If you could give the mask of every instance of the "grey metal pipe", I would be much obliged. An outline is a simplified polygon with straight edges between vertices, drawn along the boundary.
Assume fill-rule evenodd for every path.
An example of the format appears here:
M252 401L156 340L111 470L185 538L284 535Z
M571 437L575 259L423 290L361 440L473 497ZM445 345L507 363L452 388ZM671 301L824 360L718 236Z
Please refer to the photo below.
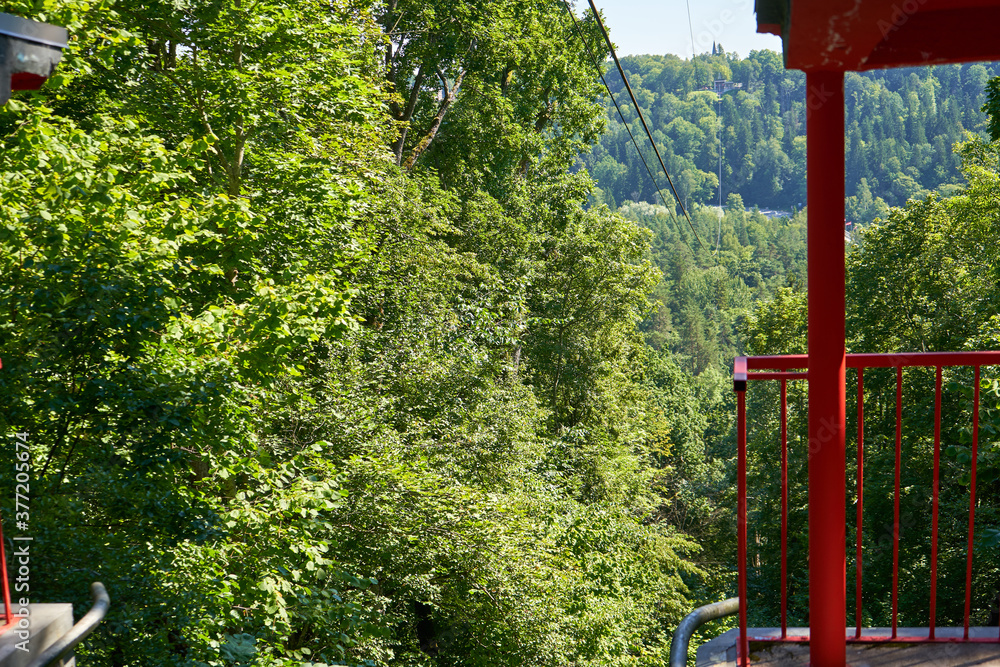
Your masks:
M105 615L110 605L110 599L106 590L102 583L94 581L91 585L91 591L93 606L67 633L39 655L28 667L46 667L55 663L69 652L97 627Z
M698 608L683 619L673 634L670 652L669 667L686 667L690 639L696 629L709 621L737 613L739 609L739 597L734 597L723 601L703 606Z

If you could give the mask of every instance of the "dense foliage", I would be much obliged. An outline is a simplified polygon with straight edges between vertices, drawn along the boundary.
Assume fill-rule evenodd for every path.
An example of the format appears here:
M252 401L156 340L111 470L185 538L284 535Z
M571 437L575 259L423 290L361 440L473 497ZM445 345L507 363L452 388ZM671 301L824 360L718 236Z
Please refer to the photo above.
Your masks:
M4 11L68 26L73 37L57 76L38 94L19 96L0 113L0 275L1 404L5 438L26 432L31 452L31 521L7 531L33 536L31 600L85 603L88 583L101 579L110 590L113 610L79 656L94 665L356 664L361 665L655 665L664 662L670 630L691 605L690 591L723 596L728 576L681 528L725 544L725 515L690 491L689 478L718 492L725 470L705 465L706 427L724 430L724 404L711 383L697 383L682 372L686 357L646 345L643 328L668 337L664 326L647 325L665 256L650 257L650 229L605 207L587 205L592 182L571 163L603 130L604 112L568 15L556 2L301 2L294 5L82 0L39 4L7 2ZM704 283L693 309L711 308ZM701 398L717 408L710 416L694 407ZM14 494L0 501L8 517Z

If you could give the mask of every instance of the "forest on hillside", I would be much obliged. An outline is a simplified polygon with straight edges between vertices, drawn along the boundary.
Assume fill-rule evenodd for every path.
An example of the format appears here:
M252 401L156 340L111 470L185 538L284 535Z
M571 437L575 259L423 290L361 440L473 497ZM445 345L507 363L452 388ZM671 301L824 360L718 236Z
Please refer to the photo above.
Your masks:
M107 619L77 652L80 661L100 666L651 667L665 664L672 630L693 607L732 596L735 585L734 409L729 374L733 355L802 351L804 331L806 211L801 208L801 75L782 70L776 53L626 59L692 213L690 225L638 175L569 13L554 0L304 0L295 4L142 0L7 0L0 11L68 27L72 39L55 74L40 92L16 95L0 112L0 415L7 458L0 504L7 536L32 538L30 600L89 606L88 584L103 581L113 602ZM990 65L867 74L849 79L860 171L871 193L850 189L870 217L850 248L851 351L998 347L1000 166L987 132ZM773 522L762 487L753 500L762 567L754 572L754 619L771 618ZM715 95L697 91L718 74L745 84L723 98L725 207L714 209ZM17 442L31 454L16 470L30 478L30 519L15 523L14 471ZM984 485L1000 485L1000 416L989 412L996 427L982 446ZM953 499L960 497L969 453L965 434L948 433ZM768 475L768 413L757 413L753 475ZM1000 566L987 556L976 573L979 582L996 582ZM927 440L907 444L914 460L927 462ZM903 555L915 573L924 561L917 545ZM580 25L591 45L601 43L593 19ZM796 207L788 216L766 216L762 207Z
M791 211L805 205L805 74L784 69L780 53L760 49L743 58L718 46L714 53L683 60L675 56L630 56L621 62L684 204L718 205L720 152L723 206L729 193L739 194L746 206ZM988 80L1000 73L1000 64L972 63L845 74L847 220L865 224L888 213L888 208L933 193L952 195L963 182L953 144L964 139L966 131L985 138L987 116L982 112ZM601 199L612 207L631 201L662 203L613 105L606 99L609 127L593 151L581 159L598 184ZM612 67L606 79L634 134L642 131L619 74ZM714 80L726 80L740 86L718 96L712 90ZM645 140L639 144L649 165L659 164ZM670 195L665 181L659 186Z

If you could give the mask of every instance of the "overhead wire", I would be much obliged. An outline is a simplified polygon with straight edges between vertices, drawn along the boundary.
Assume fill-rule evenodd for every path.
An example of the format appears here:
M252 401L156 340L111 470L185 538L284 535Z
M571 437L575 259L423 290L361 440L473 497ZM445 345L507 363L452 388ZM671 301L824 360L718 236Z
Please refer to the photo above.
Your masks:
M717 242L715 252L717 257L719 252L721 241L722 222L724 215L722 205L722 139L721 116L721 93L717 93L717 117L716 130L718 143L719 163L719 183L718 187L719 193L719 216L717 238Z
M604 37L620 75L632 101L647 136L659 161L661 168L667 179L679 207L701 247L707 249L694 227L693 223L679 196L661 156L632 89L612 43L593 0L588 0L590 6L596 20L597 25Z
M692 50L692 58L696 57L696 50L694 37L693 32L693 26L691 13L690 6L690 0L686 0L687 11Z
M563 0L562 4L572 18L575 28L610 97L640 159L644 165L647 173L662 202L670 215L676 227L678 222L673 210L667 204L667 199L664 195L630 128L628 123L604 76L603 70L590 44L580 26L577 18L569 5L567 0Z

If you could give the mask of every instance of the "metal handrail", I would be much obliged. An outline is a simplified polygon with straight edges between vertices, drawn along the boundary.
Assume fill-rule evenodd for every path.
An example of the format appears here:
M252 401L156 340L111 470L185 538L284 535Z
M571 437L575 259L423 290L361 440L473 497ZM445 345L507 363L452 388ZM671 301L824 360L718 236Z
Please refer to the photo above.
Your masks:
M67 633L39 655L28 667L46 667L55 663L69 652L93 631L104 617L110 605L110 599L103 584L95 581L91 586L91 591L93 606Z
M855 494L855 521L854 632L847 642L915 641L938 642L1000 642L1000 636L993 632L991 637L970 637L977 482L980 411L981 368L1000 365L1000 350L983 351L894 353L890 354L846 354L843 366L857 371L857 431L856 480L851 485ZM913 368L935 369L933 421L933 461L930 500L929 615L926 636L912 637L899 634L899 591L903 448L903 372ZM895 449L892 529L891 634L888 638L865 632L863 609L865 438L865 375L871 369L895 369ZM972 415L968 423L963 416L961 426L971 426L968 530L965 536L965 603L962 636L958 638L937 636L938 563L942 438L943 369L952 367L968 367L972 372ZM751 381L777 381L780 387L781 565L780 615L781 636L766 638L778 642L815 642L817 625L813 625L809 634L788 635L788 522L789 512L787 383L794 380L811 381L815 376L809 366L808 355L778 355L758 357L736 357L734 365L733 384L737 397L737 531L738 587L741 601L737 665L748 665L750 636L748 632L747 609L748 546L747 533L747 434L746 395ZM815 435L810 434L808 455L811 459L817 447L830 440L828 426L824 425ZM888 384L885 411L891 421L891 402ZM846 458L840 457L839 466L846 475ZM846 412L847 405L840 405L841 415ZM844 401L850 404L845 387ZM810 596L824 597L811 590Z
M686 667L690 639L696 629L709 621L737 613L739 609L739 597L734 597L723 601L703 606L698 608L683 619L673 634L670 651L669 667Z

